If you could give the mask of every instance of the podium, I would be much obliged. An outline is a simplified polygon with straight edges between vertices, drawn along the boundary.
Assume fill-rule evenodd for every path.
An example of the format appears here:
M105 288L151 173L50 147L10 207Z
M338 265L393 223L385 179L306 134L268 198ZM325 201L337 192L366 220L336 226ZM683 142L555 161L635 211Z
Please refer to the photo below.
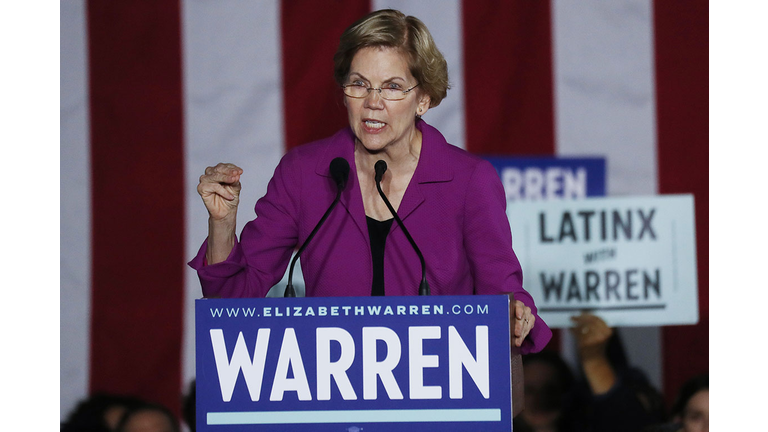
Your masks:
M519 347L513 346L511 348L510 364L512 381L511 382L512 404L512 416L515 417L524 409L524 377L521 351Z
M509 295L489 296L355 297L233 299L202 299L196 301L197 430L236 431L391 431L441 430L446 431L512 431L512 418L524 408L522 361L519 349L511 346L509 305L512 300Z

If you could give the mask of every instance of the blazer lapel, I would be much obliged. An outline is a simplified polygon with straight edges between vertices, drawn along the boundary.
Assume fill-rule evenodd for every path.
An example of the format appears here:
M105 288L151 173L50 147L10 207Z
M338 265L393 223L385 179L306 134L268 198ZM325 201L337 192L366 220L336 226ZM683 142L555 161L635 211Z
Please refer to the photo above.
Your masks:
M404 196L397 211L398 215L404 222L408 217L411 214L426 200L421 189L418 181L415 181L416 174L411 180ZM392 225L392 229L400 228L396 223Z
M425 200L423 185L428 183L449 182L453 180L453 173L448 163L447 153L444 145L449 145L438 131L423 121L419 121L416 126L422 131L422 147L418 164L397 212L401 220L405 221ZM393 229L398 225L393 224Z
M316 165L316 173L321 176L326 177L331 177L329 169L330 163L333 159L340 156L347 160L350 166L350 171L347 183L345 188L342 192L340 198L340 202L354 222L363 236L368 239L368 231L361 191L357 177L354 154L354 143L351 130L347 128L338 133L333 139L332 144L328 146L325 152Z

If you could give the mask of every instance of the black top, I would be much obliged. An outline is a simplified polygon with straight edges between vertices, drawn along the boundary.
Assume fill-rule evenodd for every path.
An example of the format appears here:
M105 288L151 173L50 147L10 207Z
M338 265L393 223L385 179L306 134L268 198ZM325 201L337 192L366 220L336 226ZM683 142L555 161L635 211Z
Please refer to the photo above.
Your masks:
M372 296L385 296L384 285L384 251L386 238L389 232L394 219L390 219L385 221L379 221L366 216L371 248L373 269Z

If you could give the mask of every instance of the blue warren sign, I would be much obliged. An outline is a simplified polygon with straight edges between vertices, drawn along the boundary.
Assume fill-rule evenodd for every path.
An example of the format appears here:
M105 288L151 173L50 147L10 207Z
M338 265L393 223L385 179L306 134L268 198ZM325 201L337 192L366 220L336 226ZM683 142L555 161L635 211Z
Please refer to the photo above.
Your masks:
M453 431L510 431L512 427L508 296L375 297L230 299L204 299L196 301L197 429L203 431L417 431L430 430Z
M508 203L516 201L527 200L576 199L597 196L604 196L606 192L606 167L604 158L531 157L485 157L496 169L499 174L503 184Z

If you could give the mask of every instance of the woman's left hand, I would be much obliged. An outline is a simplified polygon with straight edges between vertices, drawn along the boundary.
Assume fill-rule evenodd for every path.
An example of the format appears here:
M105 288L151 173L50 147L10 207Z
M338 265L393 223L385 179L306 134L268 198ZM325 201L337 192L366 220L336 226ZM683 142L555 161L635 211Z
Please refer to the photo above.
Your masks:
M535 318L530 307L526 306L523 302L516 300L514 304L510 303L510 313L513 318L511 321L512 326L511 331L513 335L513 342L515 346L520 347L534 325L535 323Z

